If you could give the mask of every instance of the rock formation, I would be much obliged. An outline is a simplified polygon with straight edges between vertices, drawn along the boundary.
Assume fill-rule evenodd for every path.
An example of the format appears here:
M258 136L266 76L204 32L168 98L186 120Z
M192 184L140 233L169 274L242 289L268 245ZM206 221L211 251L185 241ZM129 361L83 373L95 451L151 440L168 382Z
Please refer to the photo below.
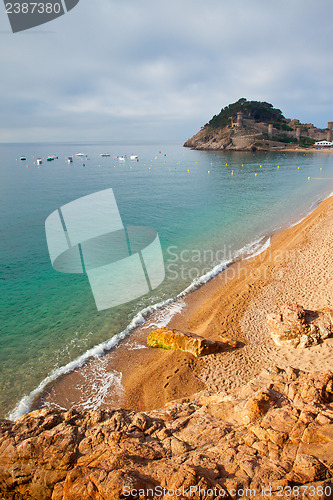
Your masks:
M329 337L333 335L333 310L328 308L321 309L314 311L306 310L301 306L297 304L287 304L282 307L280 314L271 314L267 316L267 321L272 338L278 346L290 346L294 348L303 348L318 344Z
M249 101L244 97L222 109L220 113L216 115L193 136L184 143L185 147L201 150L276 150L283 149L291 144L295 146L310 147L318 140L322 140L332 136L332 122L328 122L328 129L319 129L310 123L302 124L296 119L286 119L280 110L273 107L270 103L257 101Z
M236 398L222 394L199 393L192 402L182 401L175 402L162 409L141 413L126 410L92 411L81 413L43 409L24 416L15 422L2 421L0 428L0 498L8 500L118 500L126 498L147 499L226 499L249 496L259 498L296 498L322 500L333 497L333 373L307 373L290 368L283 370L275 368L248 384Z
M236 341L228 340L222 341L213 341L191 333L185 333L174 329L170 329L166 327L163 327L151 332L148 337L147 342L148 346L155 348L161 348L165 349L186 351L192 354L196 357L198 357L210 354L229 350L237 348L240 344Z

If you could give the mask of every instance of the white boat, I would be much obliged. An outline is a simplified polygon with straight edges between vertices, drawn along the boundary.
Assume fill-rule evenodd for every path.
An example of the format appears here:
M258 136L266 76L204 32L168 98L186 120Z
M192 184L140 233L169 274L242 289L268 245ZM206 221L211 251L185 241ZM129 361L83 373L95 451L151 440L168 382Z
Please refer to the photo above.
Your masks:
M20 158L21 161L25 161L26 159L26 157L22 156Z
M124 156L120 156L117 158L121 161L125 161L125 157Z
M36 163L37 161L37 165L41 165L42 163L42 159L41 158L37 158Z
M85 157L88 155L81 153L76 153L75 156L80 157Z
M130 158L131 160L135 160L139 158L138 157L137 155L131 155Z
M102 153L101 155L100 153L100 157L110 157L110 154L106 153Z
M73 161L73 157L71 156L70 156L67 158L67 162L70 163L74 162Z

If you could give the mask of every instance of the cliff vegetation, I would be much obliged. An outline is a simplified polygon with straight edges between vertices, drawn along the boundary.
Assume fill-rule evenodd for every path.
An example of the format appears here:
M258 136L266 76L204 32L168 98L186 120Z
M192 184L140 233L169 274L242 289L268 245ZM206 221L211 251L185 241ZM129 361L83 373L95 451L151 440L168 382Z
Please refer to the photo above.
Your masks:
M219 114L215 115L203 126L199 132L185 142L184 146L194 149L211 150L279 150L287 148L302 148L311 147L316 141L325 140L332 141L332 122L328 123L328 128L320 129L309 123L303 124L297 119L290 119L285 117L280 109L274 108L272 104L264 101L249 101L244 97L237 101L224 107Z

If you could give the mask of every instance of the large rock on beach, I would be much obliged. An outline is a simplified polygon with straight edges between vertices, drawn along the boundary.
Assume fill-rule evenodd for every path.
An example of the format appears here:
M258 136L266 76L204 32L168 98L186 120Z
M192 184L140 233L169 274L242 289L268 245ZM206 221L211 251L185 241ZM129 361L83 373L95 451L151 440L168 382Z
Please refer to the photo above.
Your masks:
M149 333L147 341L148 346L155 348L160 348L172 350L178 350L188 352L192 354L196 357L202 356L218 352L227 351L239 347L239 342L230 340L220 341L213 341L191 333L187 333L165 327L162 327Z
M285 304L281 309L280 314L271 314L267 316L267 323L270 329L271 336L275 343L279 346L298 348L303 348L318 344L329 337L333 336L333 309L325 308L313 311L311 310L306 310L300 305L294 303L290 304Z
M333 498L333 372L303 372L290 367L283 371L275 367L249 383L234 397L221 393L200 392L190 402L182 400L174 402L164 408L147 412L137 412L122 410L104 410L83 412L42 409L23 416L15 422L0 420L0 498L7 500L119 500L124 498L162 500L215 498L225 500L245 497L244 490L253 498L296 498L321 500Z

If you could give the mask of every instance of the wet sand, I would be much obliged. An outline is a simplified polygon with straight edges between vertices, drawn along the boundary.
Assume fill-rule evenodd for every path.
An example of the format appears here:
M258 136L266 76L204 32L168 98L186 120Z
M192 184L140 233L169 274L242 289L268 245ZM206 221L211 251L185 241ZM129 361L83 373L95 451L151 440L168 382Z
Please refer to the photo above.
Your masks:
M306 370L316 369L327 370L332 368L333 339L328 339L322 345L300 350L277 347L271 339L266 323L267 314L278 311L282 304L289 302L297 302L307 309L314 309L333 306L333 197L321 203L314 212L297 225L273 236L270 247L258 256L237 262L206 284L185 298L182 311L173 317L167 326L218 340L222 337L240 341L244 346L233 351L206 356L198 359L187 353L146 348L146 339L149 332L161 323L161 311L152 315L147 322L116 348L101 358L91 360L83 367L57 380L35 403L34 408L44 406L67 408L75 406L81 409L95 406L106 407L120 407L138 410L146 410L160 407L175 399L189 398L199 391L235 393L250 380L258 375L262 369L277 365L283 368L289 365Z

